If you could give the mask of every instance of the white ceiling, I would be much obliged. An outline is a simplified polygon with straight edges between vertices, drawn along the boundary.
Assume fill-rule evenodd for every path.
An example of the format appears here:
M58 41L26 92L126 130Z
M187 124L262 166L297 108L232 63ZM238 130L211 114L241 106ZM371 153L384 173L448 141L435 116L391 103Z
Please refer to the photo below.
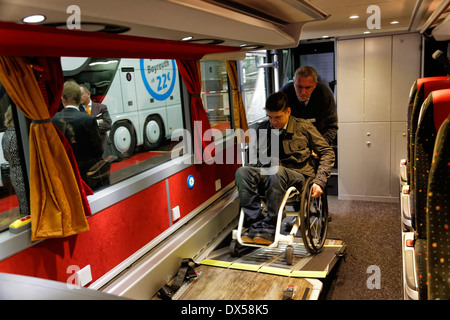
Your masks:
M127 0L0 0L0 21L18 22L27 15L39 13L44 14L47 18L44 23L61 23L63 28L71 13L65 12L70 5L78 5L81 11L81 22L110 23L132 28L125 34L173 40L179 40L188 35L198 39L215 39L224 40L223 45L238 46L244 43L264 46L265 49L294 47L298 45L299 40L320 38L324 36L336 37L359 36L368 30L366 22L371 15L367 13L367 9L371 4L380 7L381 30L370 30L372 34L391 32L405 32L416 31L440 4L442 0ZM82 25L82 30L94 31L92 26ZM347 18L354 14L359 15L360 19L352 20ZM400 21L395 25L390 24L392 20Z
M435 10L441 1L425 0L356 0L337 0L333 1L327 0L311 0L309 1L331 15L327 20L323 21L307 23L304 27L302 31L301 39L307 39L320 38L323 36L340 37L351 36L359 36L368 31L373 34L392 32L413 32L417 30ZM375 5L379 7L381 20L380 29L369 29L366 21L372 17L373 11L367 12L370 5ZM348 19L353 15L357 15L361 18L355 19ZM391 24L392 21L398 21L398 24Z

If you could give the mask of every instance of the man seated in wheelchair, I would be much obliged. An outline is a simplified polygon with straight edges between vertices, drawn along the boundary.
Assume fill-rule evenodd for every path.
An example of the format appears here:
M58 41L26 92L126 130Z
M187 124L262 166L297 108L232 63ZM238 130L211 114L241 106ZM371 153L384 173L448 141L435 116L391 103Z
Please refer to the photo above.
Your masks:
M256 133L258 142L253 144L258 146L258 161L254 164L241 167L237 170L235 178L240 200L240 204L245 214L245 220L244 227L249 229L241 235L242 242L266 245L273 243L277 220L277 214L283 198L288 188L294 185L300 191L307 177L313 177L312 198L318 197L322 194L334 164L335 156L333 150L314 126L308 121L290 116L291 111L286 95L282 92L278 92L269 96L266 102L265 108L268 119L260 124ZM265 195L268 214L265 216L262 212L261 200L259 193ZM271 159L270 164L262 165L260 160L264 156ZM313 159L312 152L317 155L318 160ZM319 164L315 171L315 160ZM266 145L260 141L267 139Z

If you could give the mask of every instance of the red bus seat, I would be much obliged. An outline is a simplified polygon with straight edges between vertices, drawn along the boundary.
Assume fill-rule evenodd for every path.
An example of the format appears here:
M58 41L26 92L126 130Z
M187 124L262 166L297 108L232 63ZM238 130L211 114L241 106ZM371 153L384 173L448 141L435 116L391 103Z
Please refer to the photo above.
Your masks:
M414 174L413 170L415 141L415 137L417 129L417 125L421 108L425 100L429 95L432 91L450 88L450 80L421 80L421 86L419 87L415 97L411 112L411 117L409 121L408 129L409 143L409 160L408 158L410 164L409 169L409 176L408 183L412 189L413 192L414 188Z
M429 176L437 133L441 125L450 113L450 89L432 91L423 104L420 112L415 140L414 159L414 183L413 208L416 236L416 243L415 248L416 252L418 273L419 295L419 299L426 299L427 295L427 288L428 274L427 267L429 258L427 253L430 243L427 237L427 206L428 184ZM426 250L422 250L425 246Z
M435 76L437 77L432 77L420 78L415 81L412 86L410 92L407 113L407 120L408 138L410 135L410 131L412 116L412 111L417 93L424 83L433 81L444 80L450 79L450 77L448 76ZM410 140L408 140L407 145L408 143L407 150L407 157L408 161L410 159L409 146ZM422 102L423 104L423 99Z
M450 160L450 116L448 116L441 126L438 132L433 153L433 158L429 176L427 202L427 247L428 257L427 261L428 271L427 282L428 280L428 299L450 300L450 279L449 275L450 265L450 210L448 198L450 200L450 186L449 182ZM439 122L443 114L435 113L435 121Z

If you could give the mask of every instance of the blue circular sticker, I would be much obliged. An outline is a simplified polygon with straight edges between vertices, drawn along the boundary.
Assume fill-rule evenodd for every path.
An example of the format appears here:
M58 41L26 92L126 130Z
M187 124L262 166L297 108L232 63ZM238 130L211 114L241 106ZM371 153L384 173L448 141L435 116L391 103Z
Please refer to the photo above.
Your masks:
M159 59L140 59L141 75L145 86L150 95L155 99L161 101L165 100L170 97L172 93L175 86L176 74L176 64L175 60Z
M195 180L194 179L193 175L189 175L187 179L187 184L189 189L190 187L190 189L193 188Z

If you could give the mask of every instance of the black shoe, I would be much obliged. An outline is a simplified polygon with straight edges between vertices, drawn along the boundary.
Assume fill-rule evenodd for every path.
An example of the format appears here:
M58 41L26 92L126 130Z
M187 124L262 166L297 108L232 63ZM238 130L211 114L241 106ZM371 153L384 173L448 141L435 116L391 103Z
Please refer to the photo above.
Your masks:
M253 239L254 243L264 245L270 245L273 243L274 239L274 235L269 233L256 233Z
M249 232L245 232L241 234L241 240L246 243L254 243L254 234L253 234Z
M100 159L96 164L91 167L87 173L87 176L91 176L97 173L107 162L106 160Z

